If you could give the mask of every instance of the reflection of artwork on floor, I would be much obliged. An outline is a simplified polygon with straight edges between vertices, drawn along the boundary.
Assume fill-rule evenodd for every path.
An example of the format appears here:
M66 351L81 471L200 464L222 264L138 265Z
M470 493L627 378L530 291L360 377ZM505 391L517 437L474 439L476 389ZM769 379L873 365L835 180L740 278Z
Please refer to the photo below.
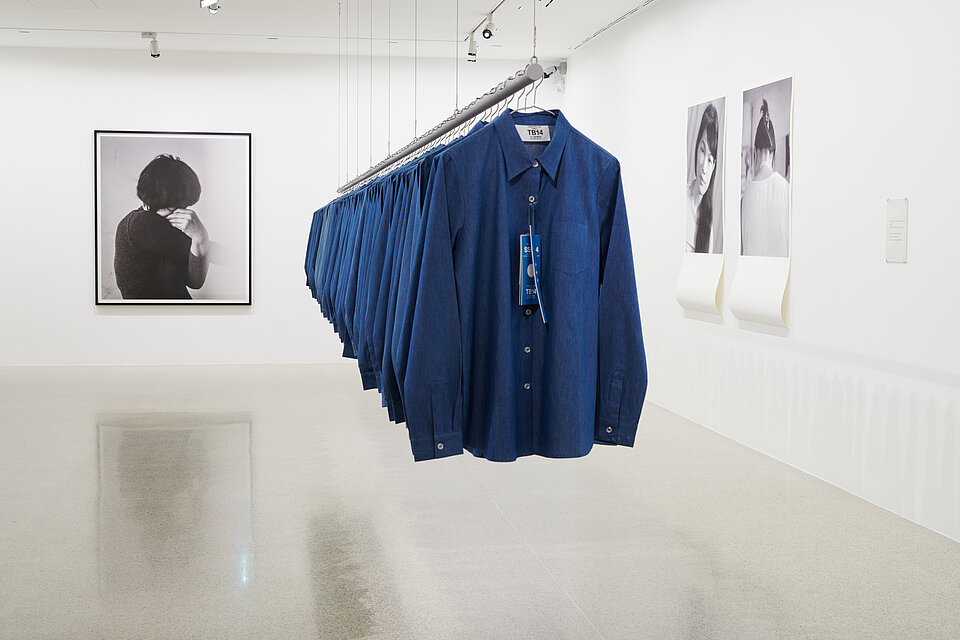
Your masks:
M175 597L182 584L200 585L212 594L222 592L227 601L251 579L253 553L250 434L249 415L153 415L148 416L126 415L104 417L99 420L99 537L101 590L118 598Z

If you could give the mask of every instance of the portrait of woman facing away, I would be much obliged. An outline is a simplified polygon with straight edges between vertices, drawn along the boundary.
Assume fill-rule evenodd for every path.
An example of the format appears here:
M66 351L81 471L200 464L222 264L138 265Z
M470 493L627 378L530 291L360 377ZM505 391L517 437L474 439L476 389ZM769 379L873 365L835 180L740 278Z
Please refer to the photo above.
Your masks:
M200 198L201 185L198 177L191 167L181 160L168 155L159 155L144 168L137 183L137 196L143 205L125 216L116 228L114 265L117 283L123 299L192 299L188 289L200 289L205 282L209 265L208 254L210 244L207 231L196 212L192 208Z
M250 304L251 212L251 156L250 133L180 133L96 131L97 304Z
M744 125L741 209L741 256L790 257L790 165L789 150L792 95L792 77L744 92Z

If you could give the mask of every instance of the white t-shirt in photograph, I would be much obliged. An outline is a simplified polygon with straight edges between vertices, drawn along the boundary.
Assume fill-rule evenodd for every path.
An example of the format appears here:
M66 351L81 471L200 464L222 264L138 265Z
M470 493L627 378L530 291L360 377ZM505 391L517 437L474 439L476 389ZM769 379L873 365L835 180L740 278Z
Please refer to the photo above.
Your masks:
M741 203L741 219L742 255L781 257L789 257L789 183L778 173L774 172L764 179L749 181Z

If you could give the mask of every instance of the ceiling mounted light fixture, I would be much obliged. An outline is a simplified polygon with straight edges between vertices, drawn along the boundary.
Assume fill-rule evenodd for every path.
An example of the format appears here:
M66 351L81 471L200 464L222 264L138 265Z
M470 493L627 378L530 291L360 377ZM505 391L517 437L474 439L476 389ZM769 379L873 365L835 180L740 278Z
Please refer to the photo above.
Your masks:
M477 60L477 43L475 39L475 34L471 32L467 56L467 63L475 63Z
M488 20L484 29L482 32L483 39L489 39L493 37L494 33L495 25L493 21L493 12L488 14Z
M141 39L150 39L149 48L150 56L153 58L159 58L160 54L159 47L157 39L157 32L141 32Z
M215 15L220 9L220 4L218 0L200 0L200 4L201 8L206 8L210 13Z

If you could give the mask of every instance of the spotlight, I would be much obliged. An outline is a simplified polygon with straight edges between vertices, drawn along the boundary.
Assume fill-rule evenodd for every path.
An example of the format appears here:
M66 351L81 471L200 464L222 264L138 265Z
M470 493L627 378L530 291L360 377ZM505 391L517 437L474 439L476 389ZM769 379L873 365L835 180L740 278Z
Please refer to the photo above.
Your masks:
M554 74L558 73L562 78L567 72L567 61L562 61L557 65L555 65L544 68L544 78L550 78Z
M141 39L150 39L149 50L151 57L155 58L159 58L160 56L159 46L157 40L157 36L156 32L141 32Z
M475 63L477 60L477 43L475 39L475 35L471 33L468 51L467 58L467 62L471 62Z
M200 4L201 8L207 8L211 14L216 14L220 9L220 5L218 0L200 0Z
M491 12L488 16L488 20L484 29L482 32L483 39L489 39L493 37L495 26L493 20L493 13Z

